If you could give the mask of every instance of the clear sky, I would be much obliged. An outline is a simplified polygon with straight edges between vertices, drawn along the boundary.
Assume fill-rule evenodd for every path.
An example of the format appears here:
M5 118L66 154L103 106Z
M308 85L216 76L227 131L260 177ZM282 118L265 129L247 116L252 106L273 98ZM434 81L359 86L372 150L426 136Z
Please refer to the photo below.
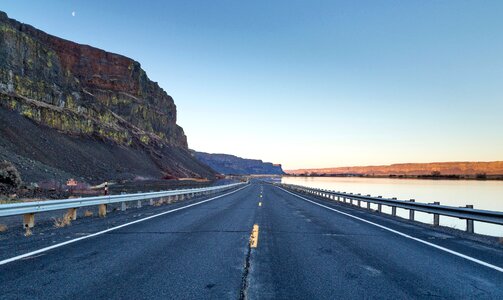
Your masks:
M190 147L199 151L226 153L284 164L284 169L397 163L404 162L503 160L503 1L352 1L293 1L182 0L176 1L42 1L0 0L0 8L11 17L61 37L128 56L140 62L150 78L158 83L174 98L178 108L178 123L185 129Z

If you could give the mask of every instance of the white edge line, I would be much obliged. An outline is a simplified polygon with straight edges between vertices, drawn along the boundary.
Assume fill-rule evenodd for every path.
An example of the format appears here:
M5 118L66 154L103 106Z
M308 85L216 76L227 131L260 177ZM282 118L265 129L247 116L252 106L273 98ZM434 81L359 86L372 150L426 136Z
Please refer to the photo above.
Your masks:
M491 268L495 270L503 273L503 268L497 266L466 255L432 243L423 240L409 235L376 223L367 220L335 209L321 204L303 197L284 189L280 187L276 187L290 194L309 202L319 206L361 221L375 226L388 231L404 237L427 245L446 252L454 255L471 261L484 266Z
M41 253L57 248L73 243L86 239L100 235L115 230L131 225L151 219L157 217L177 211L188 208L214 200L237 192L249 186L250 185L246 185L246 186L228 193L198 202L174 209L157 214L127 223L98 232L81 237L50 246L44 248L20 255L0 261L0 265L2 265L22 259Z

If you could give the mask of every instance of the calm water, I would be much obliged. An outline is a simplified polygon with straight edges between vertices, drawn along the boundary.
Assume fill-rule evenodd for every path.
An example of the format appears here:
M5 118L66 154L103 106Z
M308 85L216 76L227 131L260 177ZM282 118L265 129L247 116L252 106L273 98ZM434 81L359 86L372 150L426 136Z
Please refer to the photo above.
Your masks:
M431 203L437 201L444 205L457 206L474 205L474 208L499 211L503 211L503 181L429 180L375 178L328 177L282 177L282 183L293 184L344 192L359 193L363 195L382 196L387 198L396 197L401 200L414 199L418 202ZM477 233L503 237L503 226L475 222L475 229ZM466 221L455 218L440 216L440 224L464 230L466 226ZM421 222L432 223L433 215L417 212L414 217ZM397 209L397 215L408 218L408 210ZM391 213L391 208L383 206L383 212ZM376 209L377 205L371 206Z

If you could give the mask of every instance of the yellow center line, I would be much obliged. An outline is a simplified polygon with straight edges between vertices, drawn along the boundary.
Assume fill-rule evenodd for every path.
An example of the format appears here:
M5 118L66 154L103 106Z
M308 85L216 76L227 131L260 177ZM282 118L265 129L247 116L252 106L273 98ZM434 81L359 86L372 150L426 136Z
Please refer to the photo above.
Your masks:
M256 223L253 227L253 229L250 238L250 247L253 248L257 248L258 244L259 228L259 227Z

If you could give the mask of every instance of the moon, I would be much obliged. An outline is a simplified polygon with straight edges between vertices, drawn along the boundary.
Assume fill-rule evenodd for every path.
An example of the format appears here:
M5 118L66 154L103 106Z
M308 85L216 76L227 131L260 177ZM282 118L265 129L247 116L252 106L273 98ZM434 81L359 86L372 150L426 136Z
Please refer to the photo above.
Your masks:
M71 15L74 17L75 17L76 13L75 11L72 11Z

